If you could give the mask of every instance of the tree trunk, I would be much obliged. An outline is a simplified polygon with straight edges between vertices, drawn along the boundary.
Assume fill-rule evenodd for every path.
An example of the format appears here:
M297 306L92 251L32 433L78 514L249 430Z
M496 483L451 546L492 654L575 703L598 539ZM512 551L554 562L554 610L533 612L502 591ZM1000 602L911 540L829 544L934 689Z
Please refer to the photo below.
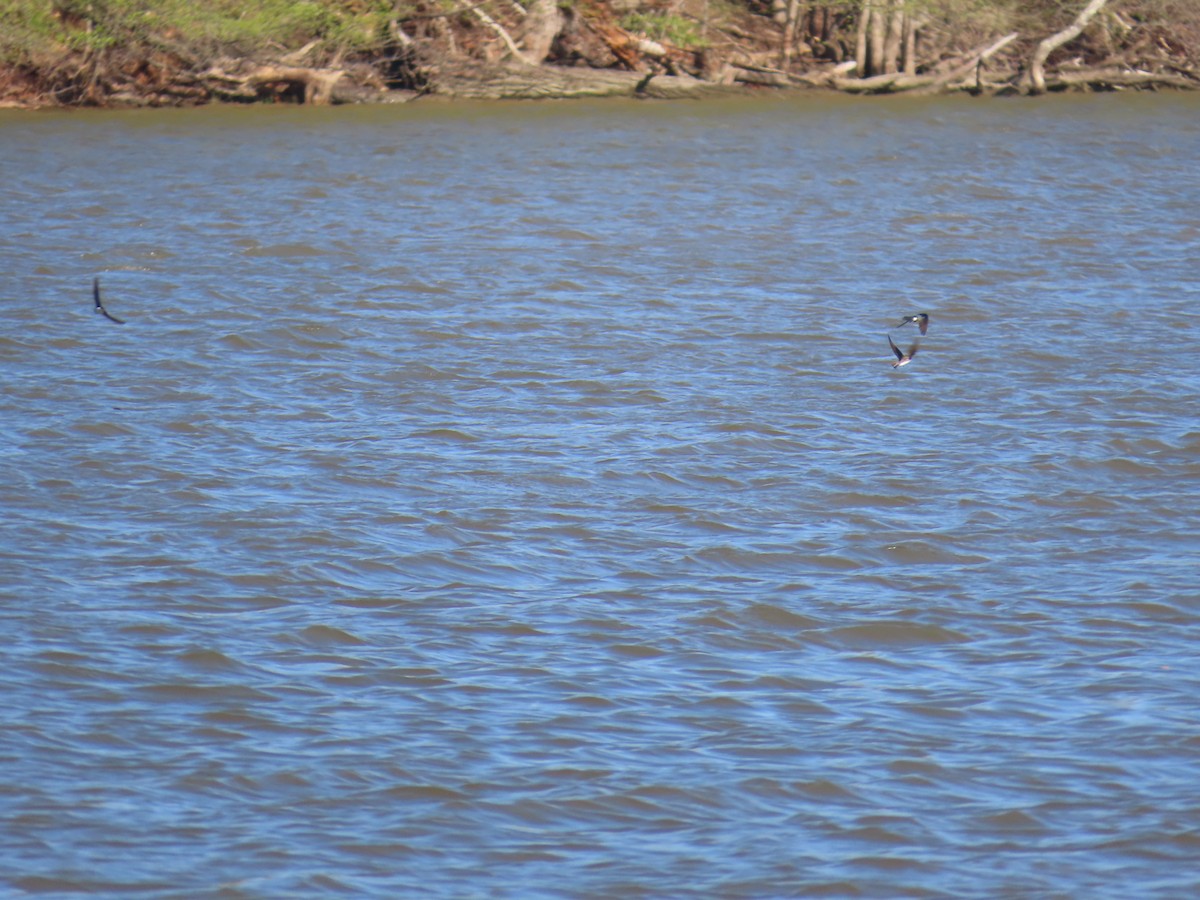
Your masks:
M563 15L554 0L534 0L529 6L524 29L523 44L525 55L531 63L542 63L549 54L553 41L563 26Z
M799 0L788 0L786 12L786 19L783 30L783 43L780 66L785 69L790 63L794 47L799 20Z
M1106 4L1109 0L1090 0L1070 26L1043 40L1039 43L1031 59L1028 75L1030 93L1036 94L1045 93L1044 65L1048 57L1054 50L1078 36L1092 19Z
M915 42L917 26L913 16L909 14L904 16L903 25L902 52L902 62L904 75L912 76L916 74Z
M886 19L882 5L885 0L868 0L868 6L870 13L870 20L868 30L868 38L869 44L868 51L869 57L868 66L870 75L880 74L884 73L884 47L886 31Z
M904 24L908 17L903 10L901 3L892 1L890 10L887 16L887 33L884 44L883 53L883 73L894 73L900 70L898 64L904 30Z
M902 69L908 73L915 73L915 32L917 25L912 16L905 8L903 0L863 0L860 12L856 40L856 57L860 78L895 73Z
M867 54L867 27L869 15L869 7L865 1L856 24L855 45L855 60L857 64L857 73L859 77L866 76L868 63Z

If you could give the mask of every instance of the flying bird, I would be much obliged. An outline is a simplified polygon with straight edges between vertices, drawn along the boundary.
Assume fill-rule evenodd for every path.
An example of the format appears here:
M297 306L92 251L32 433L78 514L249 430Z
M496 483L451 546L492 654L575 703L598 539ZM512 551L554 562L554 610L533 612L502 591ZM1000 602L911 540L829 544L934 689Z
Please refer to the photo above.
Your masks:
M927 331L929 323L929 315L926 313L920 313L904 317L895 327L898 328L906 324L911 323L917 324L921 335L925 335Z
M889 345L899 361L892 363L894 369L905 365L912 361L918 350L918 344L915 340L905 355L897 346L888 334Z
M125 324L124 320L115 317L106 310L101 301L100 294L99 278L95 277L93 283L94 311L101 314L109 320L117 324Z

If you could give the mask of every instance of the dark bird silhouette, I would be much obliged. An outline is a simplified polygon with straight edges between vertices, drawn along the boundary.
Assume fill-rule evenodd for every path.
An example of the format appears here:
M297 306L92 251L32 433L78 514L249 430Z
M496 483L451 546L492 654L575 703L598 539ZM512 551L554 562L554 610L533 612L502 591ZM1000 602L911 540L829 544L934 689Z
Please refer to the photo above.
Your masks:
M905 365L912 361L918 350L918 344L915 340L906 354L899 349L888 334L889 345L899 361L892 363L894 369Z
M927 313L920 313L904 317L895 327L898 328L906 324L910 323L917 324L921 335L925 335L927 331L930 317Z
M101 314L109 320L117 324L125 324L124 320L115 317L106 310L101 301L100 294L99 278L95 277L93 283L94 311Z

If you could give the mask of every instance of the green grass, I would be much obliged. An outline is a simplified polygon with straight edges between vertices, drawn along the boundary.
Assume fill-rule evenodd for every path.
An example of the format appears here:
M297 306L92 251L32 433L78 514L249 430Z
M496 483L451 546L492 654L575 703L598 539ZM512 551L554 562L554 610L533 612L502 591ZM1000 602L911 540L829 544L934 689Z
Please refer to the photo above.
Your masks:
M702 37L700 25L691 19L665 12L651 11L628 13L620 19L621 27L630 32L643 34L652 40L665 42L684 50L699 50L708 44Z
M285 52L316 40L324 52L370 50L383 44L387 21L397 14L392 3L380 0L227 0L43 0L0 0L0 61L20 64L67 51L91 52L145 45L170 45L202 54L217 52L252 55L264 51Z

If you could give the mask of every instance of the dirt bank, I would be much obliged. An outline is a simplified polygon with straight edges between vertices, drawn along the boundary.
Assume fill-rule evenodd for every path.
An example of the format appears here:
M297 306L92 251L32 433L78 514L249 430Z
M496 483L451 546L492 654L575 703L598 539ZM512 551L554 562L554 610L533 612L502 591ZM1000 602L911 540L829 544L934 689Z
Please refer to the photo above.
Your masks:
M1034 15L1005 0L834 0L826 5L789 0L673 0L667 3L626 0L491 0L451 3L423 0L383 9L354 0L301 4L329 15L268 23L251 35L218 17L231 15L228 4L204 19L205 0L191 4L192 19L172 18L173 6L124 18L102 3L28 0L14 4L14 25L0 50L0 106L175 106L222 102L280 102L315 103L407 102L425 96L480 99L615 96L672 98L724 93L820 88L859 93L925 92L1024 93L1063 90L1200 89L1200 5L1191 0L1074 0Z

